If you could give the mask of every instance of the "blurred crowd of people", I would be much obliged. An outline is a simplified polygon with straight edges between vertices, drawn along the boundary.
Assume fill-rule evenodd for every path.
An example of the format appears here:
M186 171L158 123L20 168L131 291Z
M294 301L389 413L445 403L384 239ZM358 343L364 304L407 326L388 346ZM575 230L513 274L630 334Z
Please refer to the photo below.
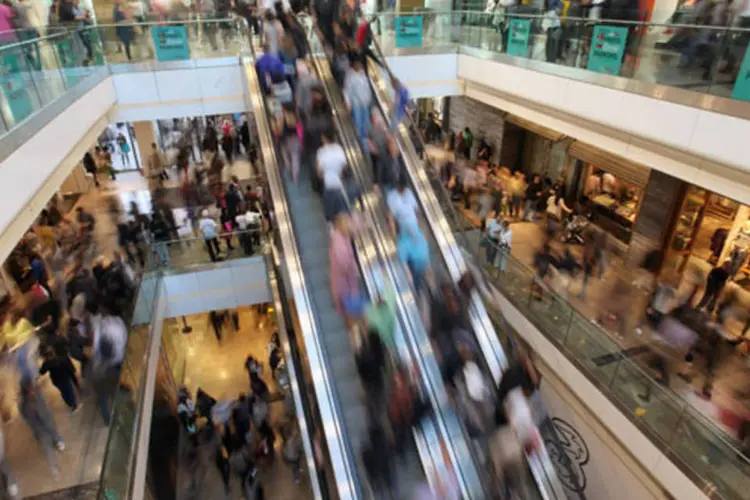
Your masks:
M72 215L63 215L54 199L14 249L6 262L6 268L13 282L13 291L1 302L2 332L0 359L2 378L2 420L7 420L16 414L12 406L17 402L17 413L30 428L54 475L60 474L57 453L64 451L65 445L47 400L49 396L39 378L47 375L67 407L73 412L80 410L84 396L94 394L103 421L109 424L114 394L118 385L120 366L124 358L128 332L126 324L132 312L137 276L129 264L116 253L109 258L100 254L95 233L96 219L93 214L79 206ZM18 495L18 487L7 464L7 457L2 457L7 490L13 499Z
M438 174L458 210L481 229L482 260L491 272L503 279L509 261L513 260L514 279L525 274L524 256L511 258L513 228L524 222L532 222L540 226L542 235L531 261L534 276L530 286L533 299L541 301L552 291L550 300L567 300L570 289L577 289L576 298L594 307L595 313L591 321L613 332L614 337L621 341L632 341L647 331L653 334L640 340L648 345L651 354L639 359L656 372L657 380L668 386L674 373L690 384L695 379L693 364L700 359L703 368L699 392L702 397L711 399L716 370L733 356L746 357L750 341L746 336L750 326L750 308L738 285L727 286L731 280L731 261L721 263L707 273L690 267L683 278L664 267L662 250L647 251L639 260L627 265L623 263L608 235L592 223L585 209L565 199L566 185L538 175L525 175L490 163L494 147L483 139L475 146L471 131L468 127L447 139L448 148L454 151L453 157L440 166ZM746 416L735 437L740 438L744 450L750 449L750 416ZM593 280L599 280L599 290L591 301L587 292ZM650 390L644 389L643 399L650 399Z
M191 487L195 491L206 486L199 484L202 470L215 466L221 478L226 495L230 495L235 488L239 488L243 499L258 500L265 498L263 482L263 465L272 463L275 455L274 447L280 433L281 437L281 456L290 468L295 482L301 481L304 468L302 442L290 397L289 381L277 332L269 340L267 365L252 356L248 356L244 366L249 376L248 390L240 392L236 400L218 401L199 387L193 397L188 389L183 387L179 390L177 409L183 436L181 455L188 465ZM219 339L223 319L220 313L212 312L211 321ZM272 391L264 377L264 366L268 366L271 377L279 391ZM283 402L285 410L272 416L270 407L276 401Z
M476 440L490 469L494 471L498 491L511 490L521 494L527 486L524 451L540 443L528 397L536 390L535 373L527 355L503 377L499 393L487 372L465 316L473 289L473 277L468 274L457 284L437 282L431 268L429 246L421 225L419 204L408 179L394 131L407 113L409 98L407 89L393 78L390 116L384 117L377 106L367 74L369 59L380 65L370 48L370 20L364 19L357 27L346 8L341 13L317 12L317 26L326 44L335 80L339 84L358 137L371 164L373 183L388 209L389 226L395 238L398 260L403 264L421 304L429 311L424 317L447 385L472 439ZM360 193L342 144L338 144L325 91L304 60L305 48L295 46L295 32L302 30L295 18L284 13L265 41L264 52L255 65L264 91L280 102L275 130L290 179L296 182L300 168L314 168L310 176L314 190L321 193L330 231L330 282L335 305L350 327L358 371L367 395L368 434L362 458L375 490L387 496L398 496L394 456L400 457L410 448L411 432L431 410L419 386L414 368L404 365L397 351L395 296L389 284L380 284L374 297L368 297L362 288L354 237L363 227L355 205ZM440 478L440 498L453 498L458 495L455 477ZM269 15L265 22L277 21Z

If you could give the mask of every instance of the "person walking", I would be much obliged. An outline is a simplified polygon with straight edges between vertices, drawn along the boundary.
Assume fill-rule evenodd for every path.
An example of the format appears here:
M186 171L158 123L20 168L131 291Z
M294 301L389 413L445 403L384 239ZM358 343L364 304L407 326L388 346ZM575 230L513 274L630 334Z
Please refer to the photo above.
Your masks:
M429 255L429 248L424 235L415 221L409 223L400 225L399 233L397 243L397 252L399 259L408 269L414 285L415 292L419 294L424 287L430 264Z
M6 458L4 435L2 427L2 422L0 422L0 475L2 475L2 481L5 486L5 490L9 499L15 500L20 498L20 492L18 484Z
M21 379L19 411L24 420L31 430L46 459L55 477L59 477L59 465L54 450L65 451L65 444L58 431L51 412L44 397L32 379Z
M121 4L121 0L116 0L113 12L113 20L116 25L115 30L117 37L123 44L128 61L132 61L131 44L134 38L134 31L133 26L129 25L129 17L127 13L123 8Z
M343 195L342 173L347 164L347 159L344 150L341 145L334 141L332 130L327 130L322 135L323 146L318 149L316 156L318 173L322 180L324 191L323 195L326 221L331 222L338 213L346 210L346 201Z
M704 294L701 300L697 306L698 311L707 307L708 312L712 314L716 306L718 300L730 276L731 262L727 261L721 266L715 268L710 271L707 278Z
M298 116L293 103L285 103L282 107L282 112L279 118L277 126L277 131L278 139L282 147L282 154L284 159L284 163L291 175L293 181L297 182L301 159L303 134L302 127L302 123Z
M219 260L220 249L219 245L217 224L209 215L208 210L204 209L201 214L201 218L199 221L199 226L200 230L203 235L210 258L212 262Z
M543 189L542 181L540 176L535 175L531 183L526 188L523 221L533 222L535 213L535 208L542 195Z
M344 85L344 94L346 102L351 112L354 125L360 140L364 145L367 138L370 121L370 108L372 104L372 93L368 79L361 60L355 60L350 71L346 75Z
M169 239L170 230L160 211L155 209L149 224L149 229L153 242L155 254L159 261L157 265L165 266L169 264L169 252L167 243Z
M60 393L63 400L72 412L77 412L82 406L78 404L76 393L74 387L77 385L75 369L70 359L67 355L63 356L58 355L50 346L45 351L44 357L45 359L39 371L41 376L49 372L52 383L53 383Z
M114 315L109 311L105 311L92 319L95 333L93 343L94 354L93 369L93 383L98 405L103 419L108 426L111 418L113 400L118 387L121 366L124 358L128 334L127 327L121 317Z

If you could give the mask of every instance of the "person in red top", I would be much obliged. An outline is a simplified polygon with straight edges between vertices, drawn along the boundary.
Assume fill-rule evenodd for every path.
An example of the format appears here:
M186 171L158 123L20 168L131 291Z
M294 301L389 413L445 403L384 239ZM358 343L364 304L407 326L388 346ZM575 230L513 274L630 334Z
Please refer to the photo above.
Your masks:
M356 30L355 39L359 52L359 56L367 73L368 68L367 61L367 57L369 57L380 66L384 67L373 51L371 47L373 37L372 36L371 23L375 18L374 16L369 20L363 17L361 22Z

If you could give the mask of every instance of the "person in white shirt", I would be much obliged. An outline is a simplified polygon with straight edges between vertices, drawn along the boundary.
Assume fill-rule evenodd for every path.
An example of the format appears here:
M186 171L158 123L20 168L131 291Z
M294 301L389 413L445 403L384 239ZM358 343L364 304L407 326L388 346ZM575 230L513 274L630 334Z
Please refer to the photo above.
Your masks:
M210 258L214 262L218 260L220 250L218 238L218 228L217 224L209 215L208 210L204 209L201 214L201 218L199 221L199 228L204 237Z
M347 165L347 160L346 155L342 146L334 141L332 131L327 131L322 134L322 145L318 150L316 154L316 161L318 173L322 179L324 191L323 195L326 220L330 223L336 215L341 212L346 210L346 202L343 192L342 173Z
M413 227L417 225L418 221L418 203L411 189L407 187L406 180L403 176L397 181L396 189L389 191L386 200L390 213L389 221L393 232L397 234L397 227Z
M361 60L357 59L353 63L352 69L346 75L344 86L344 93L346 101L350 109L355 128L361 141L365 144L369 130L370 120L370 108L372 104L372 94L369 82Z
M546 211L548 215L553 217L558 221L562 221L568 214L572 213L573 209L567 206L563 197L560 193L554 193L554 189L553 192L548 198Z
M496 218L489 221L487 225L487 237L490 241L486 249L487 261L492 265L499 268L501 272L505 273L506 267L507 257L510 253L512 238L512 231L507 220L502 220L499 214Z
M112 404L117 388L121 366L124 360L128 334L128 328L121 317L105 313L100 315L95 315L91 318L94 335L93 344L94 353L93 374L93 385L100 411L105 423L109 424L111 416Z

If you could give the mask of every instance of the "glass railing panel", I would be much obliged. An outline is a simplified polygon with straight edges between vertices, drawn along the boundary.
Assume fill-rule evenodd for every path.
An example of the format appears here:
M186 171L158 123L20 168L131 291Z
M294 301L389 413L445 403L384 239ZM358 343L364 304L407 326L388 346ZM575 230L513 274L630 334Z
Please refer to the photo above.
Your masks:
M750 28L662 24L638 21L639 15L630 16L628 21L604 19L598 21L570 16L552 16L523 7L503 14L475 12L436 12L411 14L422 19L422 39L414 44L396 32L405 17L389 13L380 15L379 42L384 52L391 55L396 49L413 47L432 48L441 46L450 51L450 45L475 48L506 55L580 69L611 76L618 76L737 100L750 100L749 62L743 66L750 38ZM583 73L570 72L565 75L570 78L589 78ZM537 66L538 71L552 71L551 67Z
M265 232L259 228L253 230L219 233L218 237L210 243L202 236L198 236L160 242L152 242L145 251L148 260L147 267L152 270L158 269L167 270L185 268L192 265L201 265L262 255L267 245L267 238Z
M119 383L115 394L111 418L109 434L102 466L99 491L106 498L127 498L132 473L134 448L138 425L138 406L144 387L144 378L147 362L150 332L150 325L154 312L160 275L155 273L145 273L142 279L135 303L125 356L121 369Z
M690 412L684 415L677 428L674 436L672 449L685 461L692 471L709 483L705 490L710 491L715 487L722 498L737 499L747 498L750 485L750 479L748 475L750 464L746 459L738 455L736 449L718 434L709 430L701 417Z

